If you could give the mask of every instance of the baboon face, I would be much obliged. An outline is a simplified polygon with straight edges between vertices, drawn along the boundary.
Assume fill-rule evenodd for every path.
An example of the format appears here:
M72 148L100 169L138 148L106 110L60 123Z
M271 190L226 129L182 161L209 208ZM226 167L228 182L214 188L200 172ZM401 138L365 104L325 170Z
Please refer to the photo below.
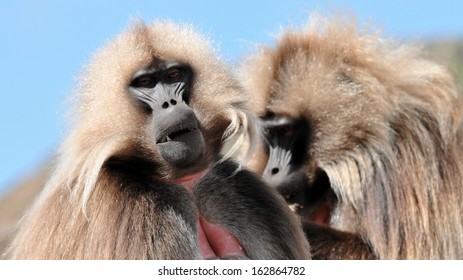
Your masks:
M153 129L153 138L157 149L164 160L169 164L176 168L191 168L193 164L199 161L205 150L205 141L202 133L200 129L200 124L193 110L189 105L189 95L193 79L193 71L189 66L171 61L156 64L137 71L132 80L129 88L130 92L140 104L145 108Z
M223 116L219 106L209 103L210 108L194 102L200 92L194 88L195 77L196 73L191 65L173 60L163 60L155 58L149 65L136 71L131 80L129 87L129 93L133 97L139 108L145 116L146 134L146 139L151 139L148 148L159 156L159 161L172 171L177 177L206 168L208 163L215 159L221 146L220 138L215 135L222 135L231 121ZM215 122L206 123L205 119L213 118ZM214 98L206 95L211 93L202 93L204 98Z

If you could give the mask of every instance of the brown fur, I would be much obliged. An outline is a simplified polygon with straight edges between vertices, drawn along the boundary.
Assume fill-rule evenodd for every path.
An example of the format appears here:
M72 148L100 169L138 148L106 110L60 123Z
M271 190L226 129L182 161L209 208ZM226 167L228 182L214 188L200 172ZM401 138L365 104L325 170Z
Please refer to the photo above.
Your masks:
M255 98L252 103L256 113L262 116L268 111L297 118L302 116L309 121L312 131L305 172L310 179L318 167L326 172L338 203L331 213L330 227L355 234L369 246L378 259L463 259L463 169L462 104L452 77L445 69L425 59L417 48L392 42L359 30L354 21L343 19L331 20L319 17L302 30L288 30L279 37L276 47L264 47L244 63L242 79ZM258 171L262 171L267 155L261 151L256 153L251 164ZM313 248L320 247L315 240L309 240ZM336 258L351 258L347 253Z
M254 126L252 117L244 106L246 98L207 42L188 27L175 25L168 22L157 22L151 25L138 24L104 46L86 67L72 101L75 105L70 117L72 124L70 132L61 147L54 171L44 190L23 220L9 251L9 257L17 259L170 259L174 258L191 259L199 258L195 231L189 223L197 221L196 213L187 209L196 210L192 197L186 190L171 182L175 179L204 169L217 160L222 141L236 135L247 141L253 137ZM189 103L201 121L201 130L206 140L206 150L200 162L188 170L173 169L163 161L153 144L152 128L149 119L129 95L127 89L135 71L149 64L154 58L160 60L174 58L193 67L196 75ZM307 242L289 244L298 258L308 258ZM129 163L128 175L118 175L117 170L119 164L118 159ZM288 216L283 217L294 227L299 226L296 220ZM163 193L169 193L169 202L161 201ZM156 182L160 182L159 189L151 189ZM267 244L258 242L258 248L264 248ZM256 257L272 257L264 254Z

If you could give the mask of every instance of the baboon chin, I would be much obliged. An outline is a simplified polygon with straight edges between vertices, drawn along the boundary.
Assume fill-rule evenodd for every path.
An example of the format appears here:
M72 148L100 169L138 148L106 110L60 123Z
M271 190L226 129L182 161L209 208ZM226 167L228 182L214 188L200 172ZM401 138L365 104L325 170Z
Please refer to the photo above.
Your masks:
M59 151L56 165L44 190L24 218L8 252L8 257L16 259L230 259L310 259L309 247L299 220L287 207L283 199L257 176L220 153L223 141L236 136L238 145L244 141L255 141L255 117L246 106L246 96L230 72L217 57L208 42L189 27L160 21L150 25L136 24L110 42L96 54L85 69L73 97L75 104L70 116L72 121L71 128Z
M317 17L305 29L284 31L279 37L275 47L261 47L258 52L245 60L240 72L247 89L254 98L252 102L253 109L262 119L262 141L249 166L261 174L287 201L291 208L301 215L314 259L463 259L463 174L462 103L451 75L442 67L424 58L420 50L411 46L398 44L358 30L356 22L346 18L332 19Z

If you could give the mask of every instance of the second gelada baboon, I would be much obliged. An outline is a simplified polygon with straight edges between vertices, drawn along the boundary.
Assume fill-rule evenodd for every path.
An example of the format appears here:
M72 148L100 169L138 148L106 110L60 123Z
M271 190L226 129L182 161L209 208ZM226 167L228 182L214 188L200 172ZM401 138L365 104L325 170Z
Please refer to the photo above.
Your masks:
M264 130L262 144L249 165L264 176L282 195L294 210L302 216L307 237L311 245L314 258L327 259L463 259L463 170L462 103L452 76L446 69L428 60L418 48L379 37L378 33L360 29L355 21L344 17L332 19L316 16L305 28L285 30L274 47L263 47L243 63L241 79L254 97L252 105L256 113L261 117Z

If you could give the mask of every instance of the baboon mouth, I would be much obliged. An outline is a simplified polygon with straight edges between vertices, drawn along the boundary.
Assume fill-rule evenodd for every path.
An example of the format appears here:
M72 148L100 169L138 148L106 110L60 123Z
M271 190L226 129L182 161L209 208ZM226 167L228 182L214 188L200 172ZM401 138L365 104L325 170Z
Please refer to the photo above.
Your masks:
M329 178L324 171L318 173L314 181L307 187L306 200L303 205L296 208L296 211L301 215L307 220L315 223L329 226L332 214L336 204L336 197L334 192L330 185Z
M179 128L178 130L170 131L164 133L157 138L156 144L160 144L165 143L172 141L174 141L180 137L185 135L189 133L197 130L197 128L190 128L186 127L184 128Z
M332 203L328 200L324 200L319 203L309 211L308 219L312 222L319 224L325 225L329 225L330 224L331 214L333 207Z
M334 200L331 196L326 196L318 198L318 201L308 204L302 205L298 203L289 204L290 209L298 214L303 217L303 220L315 223L317 224L329 226L333 209L335 204Z
M184 120L173 125L161 131L156 137L156 145L161 155L166 162L176 167L177 168L184 169L192 167L199 162L205 149L205 141L202 132L197 123L195 118L191 120Z

